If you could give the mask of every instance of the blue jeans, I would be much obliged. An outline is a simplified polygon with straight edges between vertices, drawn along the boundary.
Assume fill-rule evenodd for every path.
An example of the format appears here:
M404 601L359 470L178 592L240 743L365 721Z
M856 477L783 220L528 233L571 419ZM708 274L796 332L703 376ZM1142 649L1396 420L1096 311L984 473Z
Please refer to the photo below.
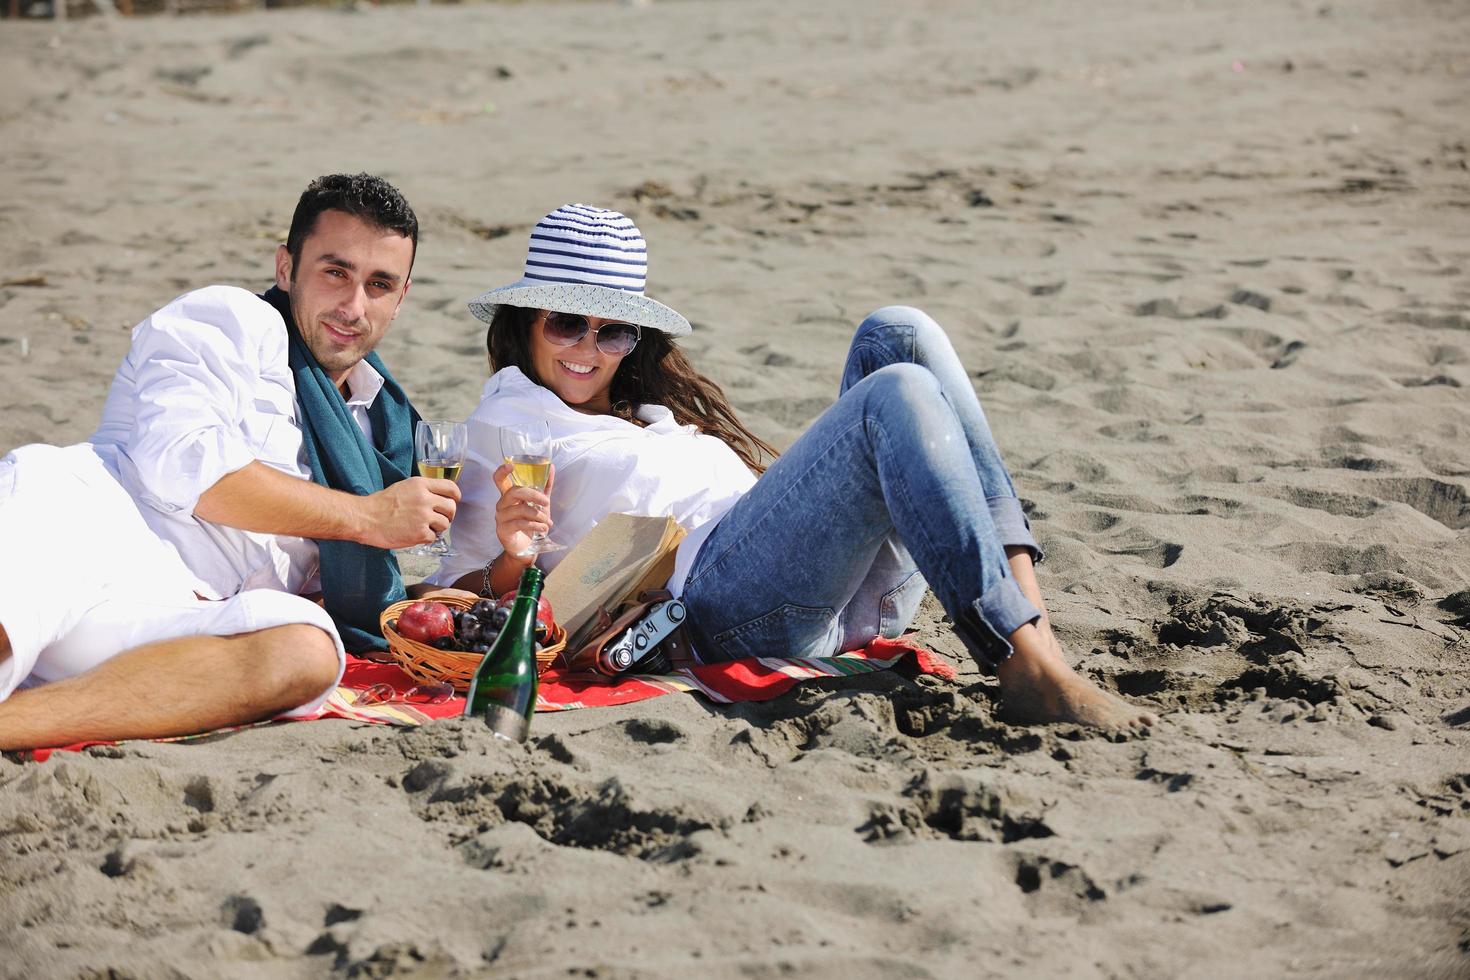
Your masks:
M942 328L919 310L893 305L876 311L860 325L849 349L840 396L722 519L698 551L683 592L693 649L704 663L748 657L821 657L864 646L876 636L895 637L908 628L927 585L932 588L976 662L992 670L1012 652L1007 636L1041 615L1013 580L1004 549L1014 544L1041 556L970 381Z

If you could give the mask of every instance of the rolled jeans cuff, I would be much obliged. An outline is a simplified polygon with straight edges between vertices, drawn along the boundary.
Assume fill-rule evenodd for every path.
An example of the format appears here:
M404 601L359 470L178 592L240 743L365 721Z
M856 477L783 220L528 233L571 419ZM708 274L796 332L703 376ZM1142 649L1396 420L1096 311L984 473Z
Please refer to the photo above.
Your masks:
M1043 560L1044 555L1031 531L1019 499L1013 496L987 497L987 506L1000 543L1004 547L1018 546L1028 548L1032 553L1033 563L1038 564Z
M980 597L962 610L953 627L981 669L991 673L1014 652L1008 637L1022 626L1040 620L1041 612L1023 594L1012 578L1007 577L999 581Z

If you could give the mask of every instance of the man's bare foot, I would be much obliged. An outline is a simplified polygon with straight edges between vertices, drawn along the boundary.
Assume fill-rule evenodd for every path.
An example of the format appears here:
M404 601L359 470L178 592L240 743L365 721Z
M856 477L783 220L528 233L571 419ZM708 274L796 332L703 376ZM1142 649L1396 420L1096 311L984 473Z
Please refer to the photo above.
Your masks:
M1028 625L1011 636L1014 652L997 670L1001 688L1001 717L1006 721L1021 724L1068 722L1125 734L1142 734L1158 721L1155 715L1115 697L1076 673L1066 662L1054 640Z

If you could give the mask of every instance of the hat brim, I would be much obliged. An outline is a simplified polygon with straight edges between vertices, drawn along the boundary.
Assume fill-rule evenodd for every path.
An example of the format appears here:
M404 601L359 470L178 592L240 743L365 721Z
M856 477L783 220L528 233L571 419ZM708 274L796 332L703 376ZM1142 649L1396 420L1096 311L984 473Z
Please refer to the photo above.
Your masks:
M609 287L580 283L559 283L523 279L512 284L487 291L467 304L473 315L485 322L491 322L498 307L504 305L556 311L631 323L675 337L687 336L693 329L685 317L668 307L646 296Z

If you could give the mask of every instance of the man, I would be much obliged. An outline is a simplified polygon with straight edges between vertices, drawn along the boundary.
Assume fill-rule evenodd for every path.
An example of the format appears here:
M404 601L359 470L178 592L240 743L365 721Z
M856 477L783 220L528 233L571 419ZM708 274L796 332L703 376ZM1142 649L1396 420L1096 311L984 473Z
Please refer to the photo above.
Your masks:
M344 642L354 651L377 647L376 612L404 593L390 549L431 541L452 521L459 494L454 482L411 477L414 411L373 351L396 316L406 293L417 243L417 220L399 192L377 177L335 175L314 180L298 204L286 242L276 253L276 287L261 296L216 285L181 296L140 324L107 399L101 426L87 445L21 447L0 465L0 748L36 747L73 741L182 734L317 708L341 675ZM321 585L326 611L304 597Z

